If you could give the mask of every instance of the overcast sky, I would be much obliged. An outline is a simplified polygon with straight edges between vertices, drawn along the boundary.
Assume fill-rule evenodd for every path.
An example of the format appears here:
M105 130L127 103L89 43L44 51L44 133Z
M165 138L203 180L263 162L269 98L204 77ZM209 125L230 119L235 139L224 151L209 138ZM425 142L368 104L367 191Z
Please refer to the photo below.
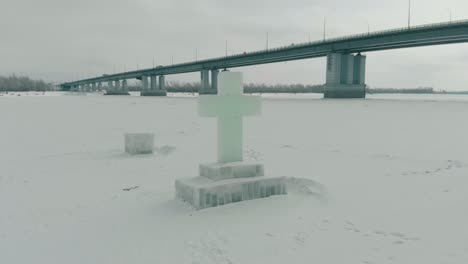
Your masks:
M223 56L227 39L229 54L264 49L268 31L270 47L321 39L323 32L323 19L327 16L327 38L366 32L369 26L371 31L402 27L407 24L408 0L238 0L234 1L198 0L0 0L0 74L20 74L57 82L68 81L108 73L152 67L154 57L157 65L170 65L174 56L174 63L194 61L196 48L200 59ZM462 44L384 51L368 53L367 84L374 87L404 87L431 86L437 89L468 90L468 43ZM293 83L316 84L325 83L325 58L319 58L292 62L255 66L237 69L245 72L245 82L268 83ZM412 25L448 21L450 12L453 20L468 19L468 0L412 0ZM169 81L198 81L199 73L168 76Z

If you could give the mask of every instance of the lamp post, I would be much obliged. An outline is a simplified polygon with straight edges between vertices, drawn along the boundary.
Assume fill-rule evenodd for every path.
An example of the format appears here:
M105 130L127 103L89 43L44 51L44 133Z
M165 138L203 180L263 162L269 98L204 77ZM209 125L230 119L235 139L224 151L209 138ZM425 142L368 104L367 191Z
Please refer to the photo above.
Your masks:
M408 0L408 29L410 28L411 24L411 0Z
M326 17L324 17L323 32L323 41L325 41L326 37Z

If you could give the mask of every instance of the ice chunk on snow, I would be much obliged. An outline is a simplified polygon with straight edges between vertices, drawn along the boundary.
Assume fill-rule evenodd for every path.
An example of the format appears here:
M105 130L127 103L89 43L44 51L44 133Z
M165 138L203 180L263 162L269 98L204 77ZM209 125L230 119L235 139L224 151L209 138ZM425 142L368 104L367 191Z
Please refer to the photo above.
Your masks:
M150 133L134 133L132 134L125 134L125 152L131 154L131 155L142 154L148 154L153 153L154 139L154 134Z

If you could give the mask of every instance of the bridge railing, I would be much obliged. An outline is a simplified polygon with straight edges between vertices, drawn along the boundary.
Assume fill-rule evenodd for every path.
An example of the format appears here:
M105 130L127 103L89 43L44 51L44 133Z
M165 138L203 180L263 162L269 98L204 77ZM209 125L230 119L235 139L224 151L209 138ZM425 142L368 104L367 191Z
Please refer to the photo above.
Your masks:
M228 59L241 58L247 55L256 55L287 50L293 48L301 48L314 45L327 44L343 41L358 39L365 37L376 37L393 33L399 33L415 31L426 29L441 28L451 26L468 25L468 19L464 20L459 20L447 22L443 22L428 24L384 30L350 35L346 36L330 38L329 39L305 42L301 43L282 46L263 50L259 50L251 52L228 55L227 56L208 59L195 62L189 62L181 63L170 66L164 66L164 68L180 67L195 64L201 64L208 63L222 59ZM125 72L133 74L149 72L158 68L150 68L148 69ZM109 78L114 76L119 74L109 74ZM102 76L88 79L81 81L91 80Z
M260 50L247 53L250 54L260 54L265 52L280 51L294 47L304 47L312 45L327 44L335 42L357 39L365 37L374 37L383 35L387 35L390 33L398 33L415 31L423 29L428 29L440 27L463 25L465 24L468 25L468 19L460 20L448 22L443 22L428 24L406 27L377 31L365 33L361 33L339 37L336 37L323 40L305 42L301 43L282 46L266 50ZM240 57L245 56L245 54L236 54L227 57L227 58Z
M329 44L335 42L357 39L365 37L376 37L393 33L398 33L416 31L423 29L428 29L440 27L463 25L465 24L468 25L468 19L464 20L459 20L448 22L443 22L405 27L391 29L371 32L365 33L361 33L339 37L330 38L325 40L321 40L305 42L277 47L263 50L259 50L251 52L242 53L234 54L222 57L214 58L203 60L198 61L197 63L207 63L218 60L223 59L229 59L240 58L247 55L256 55L260 54L273 52L278 51L283 51L292 48L292 47L297 48L305 47L313 45L325 44ZM183 66L192 64L194 62L188 62L174 65L175 66Z

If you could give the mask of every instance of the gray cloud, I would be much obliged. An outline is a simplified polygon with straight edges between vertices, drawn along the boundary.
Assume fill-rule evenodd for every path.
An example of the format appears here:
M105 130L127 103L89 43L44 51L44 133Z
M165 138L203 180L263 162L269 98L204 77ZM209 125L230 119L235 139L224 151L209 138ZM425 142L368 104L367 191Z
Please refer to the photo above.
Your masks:
M294 1L248 0L229 1L211 0L196 1L190 0L94 0L0 0L0 30L2 37L0 52L0 73L21 73L54 81L63 81L111 72L152 66L153 55L157 64L170 64L172 56L176 62L194 60L196 48L200 59L224 55L226 39L231 53L263 49L266 44L266 33L270 38L270 46L280 46L322 38L323 18L327 16L327 37L331 37L366 32L369 26L372 31L405 26L407 19L407 0L356 0L352 1L338 0L298 0ZM440 89L468 89L468 75L462 74L459 68L467 66L468 44L368 53L368 85L403 87L431 84ZM244 68L246 81L272 83L320 83L324 81L324 59L308 60ZM464 0L429 1L413 0L412 20L414 24L447 21L451 9L453 19L468 18L468 2ZM198 74L169 76L169 80L197 81ZM409 70L414 78L408 75Z

